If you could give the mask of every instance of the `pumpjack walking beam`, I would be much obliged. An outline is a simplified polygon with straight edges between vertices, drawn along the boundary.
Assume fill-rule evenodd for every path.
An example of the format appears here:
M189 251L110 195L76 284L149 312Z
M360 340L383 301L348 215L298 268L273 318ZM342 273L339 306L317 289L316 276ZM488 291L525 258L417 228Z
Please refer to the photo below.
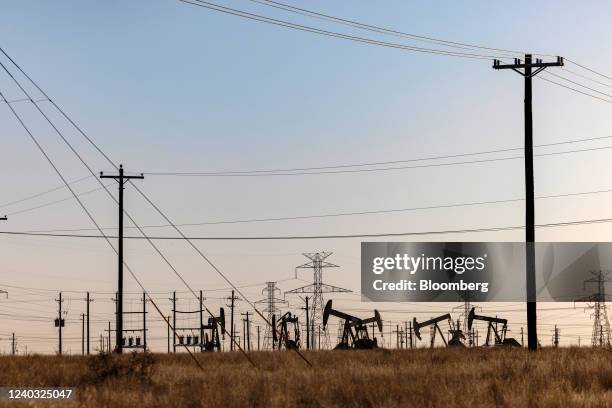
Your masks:
M516 339L507 337L508 327L508 320L503 318L484 316L475 314L475 308L472 308L468 317L468 330L472 330L473 322L475 320L483 321L488 323L485 345L489 346L491 334L492 331L494 335L494 345L497 345L513 347L519 347L521 346ZM502 325L501 332L498 328L498 324Z
M126 176L124 173L123 166L120 165L118 175L105 175L100 171L100 179L111 178L117 181L119 186L119 200L118 198L119 216L118 243L118 283L116 317L116 347L115 351L120 354L123 350L123 263L123 212L124 200L123 198L124 184L132 179L142 179L144 178L143 174L132 176Z
M532 93L532 78L548 67L559 67L564 65L563 57L558 57L556 62L544 62L540 59L533 61L531 54L525 54L525 60L515 59L514 64L503 64L498 60L494 60L493 68L498 70L511 69L524 77L524 120L525 144L524 148L525 168L526 206L526 268L528 343L528 348L533 351L537 350L536 292L535 263L535 213L533 151Z
M420 323L413 317L413 329L416 336L420 341L421 337L421 333L420 332L421 328L426 327L432 325L434 326L431 338L430 339L430 347L433 348L434 346L436 333L438 332L443 341L445 346L448 346L448 343L438 323L447 320L452 328L452 321L449 313L433 318L424 322Z

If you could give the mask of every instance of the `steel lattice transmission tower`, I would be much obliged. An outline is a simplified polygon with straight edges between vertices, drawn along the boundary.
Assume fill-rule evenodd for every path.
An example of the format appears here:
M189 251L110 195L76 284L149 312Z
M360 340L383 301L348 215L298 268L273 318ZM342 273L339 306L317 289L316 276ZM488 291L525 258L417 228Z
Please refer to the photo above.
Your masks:
M580 301L594 302L588 307L594 311L591 315L594 318L591 345L594 347L611 347L611 333L610 324L607 313L605 286L606 282L612 282L612 280L606 279L610 272L605 272L599 271L597 272L590 272L595 276L584 281L585 286L590 283L597 285L597 292L584 298L577 300Z
M333 253L331 252L318 252L316 253L302 253L311 261L297 267L296 269L313 269L313 284L308 285L288 291L289 294L312 294L312 301L309 313L310 330L311 349L315 349L315 330L322 324L322 320L324 304L323 293L352 292L350 290L323 283L322 273L324 268L338 267L339 266L325 260ZM327 333L325 335L327 339Z
M265 350L273 349L273 336L272 329L273 315L279 312L278 304L288 304L285 300L276 297L277 293L281 293L280 288L276 287L276 282L266 282L266 288L262 289L262 294L266 294L266 298L259 300L254 303L266 304L266 307L262 310L267 313L267 319L269 323L265 325L263 348Z
M474 347L474 341L473 332L470 330L468 330L468 321L469 313L472 307L471 299L469 291L465 291L460 294L464 301L461 305L454 307L453 310L459 310L460 314L459 316L462 322L462 326L460 328L465 336L468 342L469 347ZM479 307L476 308L480 309Z

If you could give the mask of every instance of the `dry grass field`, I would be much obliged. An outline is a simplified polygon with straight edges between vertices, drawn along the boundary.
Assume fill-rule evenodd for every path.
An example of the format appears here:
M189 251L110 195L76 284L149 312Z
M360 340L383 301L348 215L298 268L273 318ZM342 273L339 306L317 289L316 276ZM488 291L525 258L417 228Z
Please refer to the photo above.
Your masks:
M437 407L612 407L612 350L574 349L545 349L531 354L523 349L478 349L466 350L444 349L409 351L330 351L304 353L315 367L310 369L294 352L256 353L250 354L259 368L254 370L242 355L235 353L199 354L199 358L206 370L202 373L186 354L170 354L79 357L30 356L24 357L0 356L0 385L23 386L76 386L77 399L72 402L59 402L54 406L112 407ZM20 406L11 402L4 406Z

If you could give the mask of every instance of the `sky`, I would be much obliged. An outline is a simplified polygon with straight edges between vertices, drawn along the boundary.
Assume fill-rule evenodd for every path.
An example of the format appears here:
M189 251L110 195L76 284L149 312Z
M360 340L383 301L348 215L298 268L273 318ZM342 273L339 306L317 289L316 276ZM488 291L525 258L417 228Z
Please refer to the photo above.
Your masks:
M523 79L513 72L492 70L492 61L424 54L325 37L234 17L173 0L84 2L4 1L0 18L0 44L116 163L132 173L145 173L145 180L135 181L176 224L358 212L524 198L522 159L365 173L256 177L168 177L149 173L234 171L312 167L399 160L521 147L523 140ZM290 4L349 19L421 35L491 47L562 56L604 73L610 72L611 2L511 2L440 2L294 1ZM70 351L80 352L80 315L84 310L84 290L94 293L95 337L112 317L112 295L116 287L116 258L103 240L1 236L2 274L0 286L9 292L8 299L0 299L0 350L8 350L7 335L15 331L21 351L54 352L56 293L65 291ZM284 292L312 281L312 274L302 270L295 280L295 267L307 261L302 252L332 251L331 261L340 266L324 273L325 282L354 290L354 294L334 297L340 307L366 314L377 306L388 320L402 321L440 311L439 305L379 305L359 302L360 238L339 239L248 241L197 241L198 247L252 300L261 299L265 281L276 281ZM37 231L90 228L94 227L65 188L28 200L22 199L63 185L4 103L0 109L2 212L8 214L5 231ZM356 234L484 228L523 225L523 201L385 214L183 227L190 236L267 236ZM534 80L534 144L610 136L610 104L539 80ZM536 196L611 189L608 149L535 158ZM220 289L206 295L211 308L217 309L228 295L227 284L184 243L163 241L159 246L195 290ZM187 289L144 241L126 241L126 260L167 311L169 291ZM536 202L537 224L611 217L607 204L611 193L543 199ZM90 175L30 104L12 103L69 181ZM549 344L550 328L558 322L565 345L590 337L589 313L567 304L541 304L551 311L540 313L541 341ZM344 33L419 46L431 45L357 30L280 11L247 0L219 1L222 5ZM609 241L610 223L537 229L538 241ZM46 103L41 105L96 173L113 169ZM376 239L415 241L522 241L523 230ZM116 227L116 205L100 190L81 196L101 226ZM165 223L129 185L126 190L126 208L142 226ZM481 305L492 314L505 310L515 334L524 321L521 305ZM567 68L608 85L586 81L560 69L552 71L610 93L611 82L570 64ZM537 153L610 146L608 139L535 149ZM9 101L24 98L8 76L0 71L0 90ZM137 307L139 287L126 276L127 307ZM152 326L155 347L164 349L165 331L160 320ZM100 187L92 176L73 185L79 194ZM170 228L150 228L149 233L173 235ZM493 158L517 156L515 151L478 157ZM185 307L194 301L183 292Z

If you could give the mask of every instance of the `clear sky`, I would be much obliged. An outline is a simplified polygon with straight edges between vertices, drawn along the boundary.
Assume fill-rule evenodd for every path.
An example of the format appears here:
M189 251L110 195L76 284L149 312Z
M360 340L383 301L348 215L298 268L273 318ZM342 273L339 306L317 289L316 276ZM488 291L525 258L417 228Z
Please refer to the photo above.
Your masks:
M2 3L0 18L0 44L115 161L134 173L298 168L384 161L520 147L523 139L523 79L511 71L493 71L491 61L437 56L350 42L263 24L171 0L82 2L22 0ZM392 209L523 198L523 161L506 161L368 173L265 177L168 177L148 175L139 184L177 224ZM294 5L389 28L449 40L566 57L604 73L612 71L610 50L612 4L608 1L576 2L571 1L445 2L292 1ZM54 337L55 291L78 291L68 295L69 337L80 336L79 314L84 310L81 291L114 292L116 259L103 241L5 236L0 238L1 281L9 292L9 300L0 300L0 349L7 349L6 334L14 330L30 350L50 352L56 345L33 337ZM204 236L303 235L449 230L523 225L523 202L418 211L289 221L208 225L184 228L186 234ZM305 283L294 278L294 267L306 261L300 252L334 251L330 260L341 266L323 276L329 283L359 291L359 239L199 242L198 246L238 285L277 280L284 291ZM536 79L534 83L534 137L537 144L612 135L612 105ZM0 178L3 205L62 185L5 105L0 108L0 134L3 142ZM573 154L536 157L536 196L611 189L608 149ZM9 214L6 231L51 230L93 227L74 200L21 212L71 195L64 189L16 204L0 206L0 212ZM611 193L538 200L535 222L544 223L611 217L607 204ZM126 257L149 291L185 290L181 283L144 242L127 242ZM28 103L13 103L70 181L89 175ZM195 289L222 288L228 286L183 243L159 244ZM219 1L220 4L339 32L419 46L425 44L369 33L276 10L244 0ZM539 241L609 241L610 224L537 230ZM577 341L576 335L590 336L588 314L580 309L543 313L541 341L548 343L550 325L572 313L574 326L563 328L566 343ZM102 227L116 226L116 206L101 190L82 197ZM522 241L523 231L407 237L400 240ZM125 206L143 226L165 223L128 187ZM96 172L112 170L64 121L61 127ZM386 319L404 320L437 312L440 306L387 305L390 310L406 309L407 314L387 313ZM113 314L109 294L99 293L92 313L100 312L94 337ZM611 94L612 82L568 64L567 68L608 84L598 85L560 70L552 71ZM537 149L539 153L607 146L612 142L604 140ZM10 101L24 97L4 73L0 71L0 89ZM376 305L356 302L357 296L338 296L339 305L362 311ZM98 187L92 177L74 185L79 193ZM218 307L227 290L209 294L210 307ZM260 299L263 284L245 288L251 299ZM501 305L483 305L485 311L500 312ZM480 156L484 158L515 156L517 152ZM170 229L154 228L151 233L171 235ZM518 324L524 321L523 313L509 314ZM132 279L125 278L129 291L138 290ZM169 311L166 294L160 294L162 305ZM61 118L46 105L42 105L57 121ZM300 272L300 279L312 280L311 273ZM73 341L72 352L80 350L79 341ZM22 308L22 300L35 300Z

